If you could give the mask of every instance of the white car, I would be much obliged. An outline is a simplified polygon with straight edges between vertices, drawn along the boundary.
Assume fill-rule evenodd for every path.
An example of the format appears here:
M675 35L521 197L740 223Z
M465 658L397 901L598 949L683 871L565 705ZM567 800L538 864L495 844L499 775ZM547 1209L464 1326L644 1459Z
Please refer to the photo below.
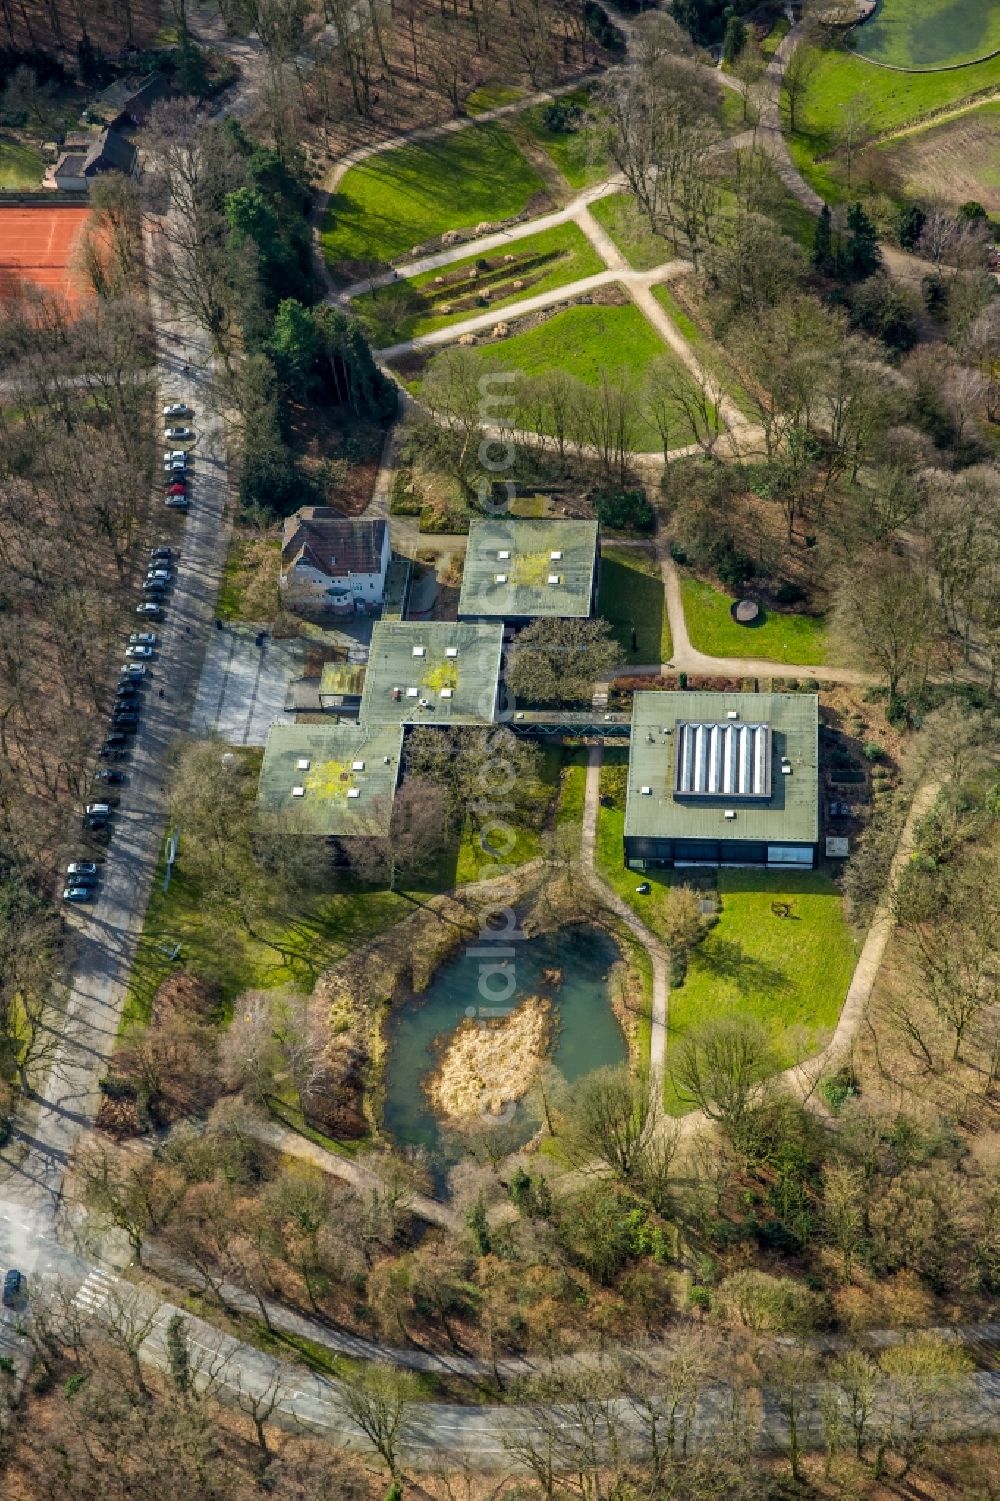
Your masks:
M143 644L136 644L127 647L125 653L126 658L133 659L150 659L153 655L153 647Z
M188 441L193 439L195 435L191 428L184 426L166 427L164 435L168 441Z
M186 450L170 450L164 452L163 457L164 464L173 464L180 462L186 465L188 458L188 454Z
M143 663L134 662L128 662L121 668L120 677L132 680L139 680L146 676L147 669Z
M130 634L128 643L130 646L139 645L143 645L154 647L158 644L158 635L154 632L139 632Z
M192 409L184 403L173 403L164 406L162 413L164 418L184 418L192 415Z
M188 509L189 503L188 499L186 495L169 495L165 501L165 506L168 508Z

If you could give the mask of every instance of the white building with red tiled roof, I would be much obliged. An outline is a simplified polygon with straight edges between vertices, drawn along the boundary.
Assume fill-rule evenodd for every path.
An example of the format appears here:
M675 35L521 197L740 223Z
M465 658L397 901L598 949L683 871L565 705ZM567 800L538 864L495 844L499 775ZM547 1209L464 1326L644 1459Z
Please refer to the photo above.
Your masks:
M391 553L388 524L384 519L372 520L347 518L331 506L306 506L285 521L282 540L280 586L284 602L289 609L303 613L322 612L337 615L374 614L382 607L386 575Z

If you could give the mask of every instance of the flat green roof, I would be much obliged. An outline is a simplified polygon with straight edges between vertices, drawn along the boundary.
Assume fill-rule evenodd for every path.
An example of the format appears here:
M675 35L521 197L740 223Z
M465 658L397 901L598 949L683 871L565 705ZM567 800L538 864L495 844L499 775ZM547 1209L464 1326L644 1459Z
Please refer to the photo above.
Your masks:
M402 727L335 724L277 724L269 732L258 785L257 804L260 809L281 816L293 830L308 835L349 837L382 834L388 830L400 762Z
M586 617L590 616L598 541L598 523L594 520L501 518L474 520L470 525L459 605L459 617L495 617L502 620L530 617Z
M818 785L818 700L815 694L643 691L634 694L624 834L626 838L671 839L725 839L816 844L819 836ZM764 726L771 732L753 742L768 759L757 777L748 771L742 792L709 790L713 786L740 787L739 747L734 746L734 759L728 771L720 759L714 779L708 764L714 746L721 747L734 729ZM686 765L679 771L677 760L685 735L677 726L720 727L716 736L705 736L703 774ZM726 819L726 810L735 811L735 818ZM781 771L786 760L791 770Z
M382 621L374 626L360 711L361 720L370 724L443 724L492 722L495 711L503 642L502 623Z

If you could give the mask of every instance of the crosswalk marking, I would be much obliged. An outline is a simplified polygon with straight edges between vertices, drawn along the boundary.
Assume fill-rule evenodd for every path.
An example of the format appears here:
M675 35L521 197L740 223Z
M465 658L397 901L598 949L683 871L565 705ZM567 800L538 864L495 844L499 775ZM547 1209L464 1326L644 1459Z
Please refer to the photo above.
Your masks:
M114 1276L98 1268L91 1271L76 1293L74 1303L78 1306L96 1314L105 1308L115 1284Z

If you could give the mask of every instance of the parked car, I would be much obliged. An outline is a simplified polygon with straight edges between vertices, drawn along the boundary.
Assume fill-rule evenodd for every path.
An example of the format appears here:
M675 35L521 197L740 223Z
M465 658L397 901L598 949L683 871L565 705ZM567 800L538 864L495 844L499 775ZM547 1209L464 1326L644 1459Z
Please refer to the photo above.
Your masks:
M193 430L186 426L173 426L165 429L164 435L166 440L171 441L189 441L193 439L195 435Z
M149 566L146 576L147 580L159 580L168 583L171 581L172 575L169 565L162 562Z
M187 417L193 415L192 410L189 406L181 402L165 405L162 414L164 418L176 418Z
M145 601L136 607L135 613L140 616L158 620L163 618L163 609L161 605L153 601Z
M73 885L64 888L62 894L63 901L71 903L86 903L92 901L95 894L92 887ZM4 1300L6 1305L7 1299L5 1295Z
M111 785L123 785L127 780L125 772L116 769L100 768L94 774L94 781Z
M159 636L154 632L137 632L129 634L129 646L142 645L154 647L159 643Z
M173 554L172 549L168 546L163 545L154 548L150 550L150 560L157 560L162 559L168 562L172 560Z
M187 451L182 449L164 451L163 458L164 463L170 463L175 461L179 461L186 465L189 455Z
M167 488L167 494L171 496L186 495L187 491L186 479L172 476Z
M139 717L135 710L127 707L115 711L112 715L110 723L113 729L126 734L134 734L138 727Z
M107 736L98 754L101 759L110 760L121 760L126 758L128 751L128 742L126 736L120 732L114 731Z
M135 663L126 663L120 671L120 678L134 681L138 681L145 678L147 670L143 664Z
M160 579L153 579L147 578L142 585L142 591L146 594L161 596L166 593L168 586L167 581Z
M2 1297L4 1306L10 1307L14 1306L22 1290L24 1279L23 1275L19 1270L12 1268L5 1272Z
M99 866L93 861L76 861L68 864L66 870L66 876L79 878L90 877L96 878L99 873Z
M185 493L179 494L170 494L166 497L165 504L168 508L174 508L186 511L189 507L189 502Z
M176 473L183 473L187 470L186 456L184 457L166 458L164 461L164 470L165 474L172 475Z
M126 648L125 656L128 658L147 659L153 657L153 648L147 645L131 645Z

